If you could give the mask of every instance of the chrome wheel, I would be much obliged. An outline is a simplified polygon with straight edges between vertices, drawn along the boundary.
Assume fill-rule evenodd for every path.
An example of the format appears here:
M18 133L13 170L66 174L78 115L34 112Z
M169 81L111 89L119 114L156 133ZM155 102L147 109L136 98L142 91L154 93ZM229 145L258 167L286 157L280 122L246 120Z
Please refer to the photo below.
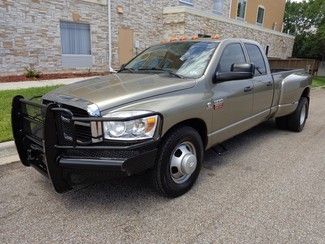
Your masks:
M304 105L301 110L300 119L300 125L303 125L305 121L306 117L306 113L307 109L306 110L306 105Z
M196 150L194 146L191 142L185 141L187 142L183 142L177 146L176 147L172 153L172 155L170 161L170 172L172 180L176 183L179 184L183 183L188 180L195 170L197 166L197 157Z

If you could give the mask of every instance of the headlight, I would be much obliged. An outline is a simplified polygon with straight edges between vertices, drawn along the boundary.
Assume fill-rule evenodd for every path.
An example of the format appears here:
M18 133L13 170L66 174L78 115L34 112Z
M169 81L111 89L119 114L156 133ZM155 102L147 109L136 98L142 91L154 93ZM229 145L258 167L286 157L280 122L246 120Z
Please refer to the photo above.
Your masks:
M124 118L126 119L131 117L140 116L144 116L133 120L121 121L107 121L103 122L104 130L104 136L106 139L117 140L137 140L153 138L155 134L157 128L159 117L158 115L149 115L149 111L124 111L120 112L116 112L108 114L105 116L109 120L109 118Z

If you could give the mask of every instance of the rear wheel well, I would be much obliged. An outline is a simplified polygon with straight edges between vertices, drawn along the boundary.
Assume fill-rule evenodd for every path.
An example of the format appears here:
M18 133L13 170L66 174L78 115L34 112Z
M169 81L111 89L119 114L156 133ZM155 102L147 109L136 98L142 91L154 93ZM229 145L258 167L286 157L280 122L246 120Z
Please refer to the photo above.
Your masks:
M306 88L305 88L301 96L302 97L306 97L308 100L309 101L310 92L310 88L308 87Z
M197 118L192 118L194 119L190 119L182 121L176 124L169 129L165 134L165 135L171 131L175 129L183 126L187 126L191 127L197 131L200 135L205 149L206 148L208 140L207 133L207 127L205 122L201 119Z

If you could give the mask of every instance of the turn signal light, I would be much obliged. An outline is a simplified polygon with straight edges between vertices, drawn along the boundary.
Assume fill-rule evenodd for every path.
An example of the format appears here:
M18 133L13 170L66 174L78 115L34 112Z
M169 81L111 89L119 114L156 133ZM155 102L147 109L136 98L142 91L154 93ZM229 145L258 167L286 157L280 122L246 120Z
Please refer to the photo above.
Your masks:
M172 37L170 40L170 42L174 42L178 41L178 38L176 37Z
M178 39L181 41L185 41L189 38L186 36L182 36Z

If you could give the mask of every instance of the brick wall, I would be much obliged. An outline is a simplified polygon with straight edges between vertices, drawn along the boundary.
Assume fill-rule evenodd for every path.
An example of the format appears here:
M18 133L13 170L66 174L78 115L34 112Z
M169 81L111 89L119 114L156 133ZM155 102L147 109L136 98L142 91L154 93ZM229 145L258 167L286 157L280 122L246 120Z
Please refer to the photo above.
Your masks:
M252 39L260 43L265 48L269 45L269 57L273 57L284 58L291 57L294 42L294 38L295 37L278 32L261 28L257 26L218 17L213 15L209 15L204 12L185 7L179 7L175 8L166 8L164 12L164 38L167 39L171 36L176 34L179 35L188 35L190 36L194 34L218 34L223 38L243 38Z
M113 0L112 3L112 57L113 67L119 67L118 50L118 27L126 27L132 29L134 32L134 41L139 41L140 47L138 51L140 51L152 45L161 41L164 35L163 16L163 9L166 7L189 6L184 4L178 0ZM194 0L192 8L206 11L212 13L213 0ZM224 0L224 16L228 16L230 9L230 0ZM118 6L123 8L123 14L119 14L117 11ZM134 48L134 55L137 50Z
M94 69L99 70L107 69L107 31L107 6L84 1L52 0L47 1L43 0L25 0L21 1L3 0L0 3L0 67L1 75L8 74L23 73L25 67L32 66L43 72L52 72L64 70L61 63L60 20L82 22L91 24L91 36L92 42L91 50L93 59Z
M0 5L0 69L1 75L23 73L25 67L31 66L42 72L53 72L72 71L62 66L60 26L60 20L86 23L90 24L91 32L91 43L92 65L91 70L103 71L108 69L108 25L106 0L24 0L20 1L8 0L1 0ZM219 32L223 37L244 37L256 39L264 45L271 45L271 55L277 57L286 57L291 55L293 39L280 33L266 32L262 30L240 26L226 21L229 14L230 0L225 0L223 16L217 16L212 13L213 0L194 0L194 6L190 7L177 0L111 0L112 6L111 10L112 18L112 59L114 68L119 68L118 45L118 27L124 27L131 28L134 32L134 42L138 40L139 50L134 49L134 54L176 33L184 34L213 33ZM162 14L167 7L172 7L180 12ZM118 13L117 7L122 7L124 13ZM188 11L188 10L201 12L201 16Z

